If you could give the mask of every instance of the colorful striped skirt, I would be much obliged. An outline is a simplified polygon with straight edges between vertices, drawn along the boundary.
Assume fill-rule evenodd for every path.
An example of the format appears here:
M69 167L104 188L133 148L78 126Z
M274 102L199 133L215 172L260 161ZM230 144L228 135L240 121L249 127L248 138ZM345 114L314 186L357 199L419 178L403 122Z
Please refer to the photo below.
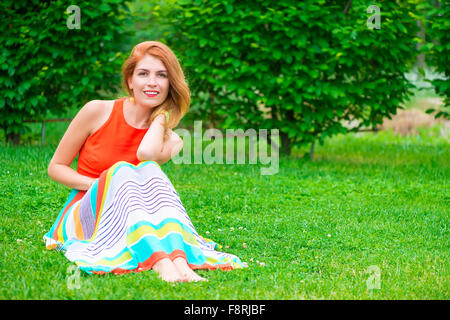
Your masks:
M110 272L116 274L145 271L152 268L157 261L164 258L174 259L178 257L184 257L191 269L217 269L228 270L246 267L236 255L215 251L221 247L211 240L204 238L198 234L185 210L173 185L157 163L153 161L145 161L135 165L121 160L104 171L87 192L73 189L51 229L43 236L47 249L61 250L69 260L75 262L80 269L90 273L101 274Z

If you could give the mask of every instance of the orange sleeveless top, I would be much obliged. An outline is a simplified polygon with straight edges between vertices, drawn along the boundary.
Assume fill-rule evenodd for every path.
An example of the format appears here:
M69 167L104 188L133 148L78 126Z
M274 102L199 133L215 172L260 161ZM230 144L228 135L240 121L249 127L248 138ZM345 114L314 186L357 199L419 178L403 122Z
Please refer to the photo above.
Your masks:
M94 178L98 178L103 171L109 168L115 163L119 161L126 161L135 165L139 164L136 154L138 148L142 140L148 129L141 129L135 128L126 122L123 111L123 105L125 98L121 98L114 101L113 109L108 119L98 130L88 137L79 153L78 159L77 172L83 175Z

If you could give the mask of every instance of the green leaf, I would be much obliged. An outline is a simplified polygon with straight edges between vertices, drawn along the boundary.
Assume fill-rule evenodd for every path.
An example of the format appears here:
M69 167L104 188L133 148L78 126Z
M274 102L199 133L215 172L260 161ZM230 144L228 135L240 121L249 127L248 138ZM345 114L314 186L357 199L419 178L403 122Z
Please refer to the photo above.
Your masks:
M273 53L273 57L277 60L279 60L281 58L282 54L280 51L276 50L274 50Z
M231 14L233 12L233 8L232 4L226 3L228 4L225 4L226 13L229 14Z
M310 75L313 79L318 78L319 74L320 73L316 70L314 69L310 71Z

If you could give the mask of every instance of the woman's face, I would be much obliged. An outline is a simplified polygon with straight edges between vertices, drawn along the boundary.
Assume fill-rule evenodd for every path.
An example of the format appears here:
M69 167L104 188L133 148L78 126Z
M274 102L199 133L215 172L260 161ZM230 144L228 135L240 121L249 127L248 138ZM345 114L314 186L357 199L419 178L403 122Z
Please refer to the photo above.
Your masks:
M128 80L128 86L133 92L134 98L137 104L148 107L156 107L164 102L169 92L169 84L168 73L162 61L148 54L146 54L137 64L132 76Z

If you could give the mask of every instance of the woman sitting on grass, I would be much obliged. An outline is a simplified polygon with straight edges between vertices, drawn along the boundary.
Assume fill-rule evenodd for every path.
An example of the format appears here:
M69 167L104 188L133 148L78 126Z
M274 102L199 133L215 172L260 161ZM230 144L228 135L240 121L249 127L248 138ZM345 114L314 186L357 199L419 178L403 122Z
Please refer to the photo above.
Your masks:
M156 41L147 41L137 45L123 65L123 84L130 96L110 101L95 100L87 103L78 113L69 126L58 146L48 167L48 174L54 180L73 189L50 230L44 237L48 249L63 250L67 258L77 264L79 268L89 273L101 274L110 272L117 274L154 269L165 281L205 281L192 269L221 269L228 270L245 267L240 259L233 255L216 251L217 244L199 235L192 224L173 185L159 166L168 161L182 149L183 140L172 130L189 109L190 94L183 72L175 55L166 45ZM77 171L73 170L70 165L78 153Z

